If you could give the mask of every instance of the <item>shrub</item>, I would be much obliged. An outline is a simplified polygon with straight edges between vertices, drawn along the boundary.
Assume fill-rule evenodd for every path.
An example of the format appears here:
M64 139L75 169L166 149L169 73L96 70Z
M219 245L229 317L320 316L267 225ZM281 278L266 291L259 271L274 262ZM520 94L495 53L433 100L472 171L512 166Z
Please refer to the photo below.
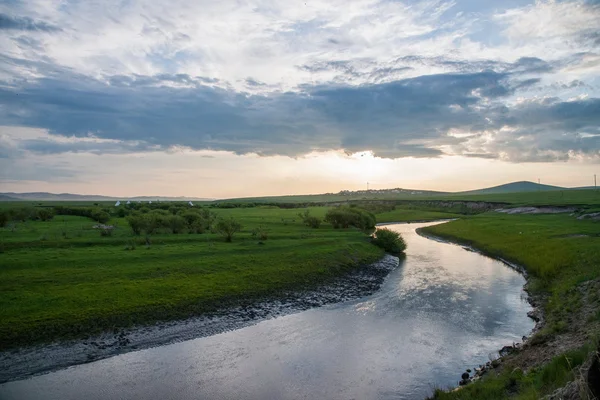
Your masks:
M200 214L202 218L204 226L207 230L211 230L213 225L217 218L216 214L207 209L203 208L200 212Z
M139 215L130 215L130 216L126 218L132 230L135 235L140 235L145 228L146 224L145 218L143 216Z
M182 216L176 215L172 215L168 217L167 216L166 220L172 232L172 233L176 234L181 233L185 228L186 230L186 221Z
M34 211L32 208L26 207L22 207L18 208L12 209L10 211L10 218L11 220L24 222L28 219L29 219L34 215Z
M7 224L9 220L9 217L7 212L0 212L0 227L5 227Z
M342 206L330 210L326 213L325 220L326 221L332 224L335 229L344 228L348 228L351 226L364 230L374 229L376 222L375 216L369 212L356 207L346 207Z
M406 244L405 242L399 233L386 228L381 228L376 231L375 236L372 241L372 243L390 253L394 254L398 254L404 252L406 248Z
M42 208L37 211L37 218L42 221L47 221L51 220L54 216L54 209Z
M260 227L256 228L252 231L252 235L255 239L256 238L261 241L267 240L268 236L268 230L261 226L258 226Z
M216 232L224 236L226 242L231 242L234 234L240 231L242 227L240 223L236 221L232 218L226 220L224 219L219 220L216 224L215 227Z
M298 215L306 226L313 228L319 228L321 224L321 219L310 215L310 211L308 209L303 212L304 213L299 213Z
M94 209L91 213L91 218L98 222L103 224L108 222L110 220L110 216L107 212L100 209Z

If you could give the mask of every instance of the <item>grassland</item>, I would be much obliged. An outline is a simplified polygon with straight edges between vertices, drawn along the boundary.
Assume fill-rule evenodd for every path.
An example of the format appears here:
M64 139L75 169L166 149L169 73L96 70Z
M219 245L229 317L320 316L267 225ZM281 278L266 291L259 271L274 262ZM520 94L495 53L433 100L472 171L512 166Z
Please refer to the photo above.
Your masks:
M413 194L407 193L362 193L345 195L335 194L325 194L259 197L251 198L220 200L212 203L224 202L239 203L253 202L258 203L335 203L339 202L372 200L387 201L394 201L400 205L412 202L437 201L470 201L504 203L516 205L575 205L585 207L592 205L600 205L600 190L588 189L580 190L559 190L532 192L486 194L440 193Z
M508 215L497 213L487 213L476 216L422 229L427 233L472 246L488 254L515 262L525 267L530 276L530 288L534 296L541 298L546 320L545 327L530 340L523 353L529 352L530 360L516 354L498 376L492 376L455 392L437 391L434 399L537 399L577 377L577 368L588 357L600 325L600 297L598 292L600 273L600 222L580 220L566 214L554 215ZM552 361L547 362L548 355L553 355ZM528 373L524 375L523 370L528 368Z
M301 288L323 282L360 265L374 261L383 255L382 250L370 244L368 236L356 229L336 230L326 223L318 229L311 229L301 224L296 210L282 210L275 208L215 210L220 218L234 217L243 224L243 230L235 235L233 243L226 243L217 234L153 234L148 245L145 237L133 236L124 218L112 218L110 223L116 226L112 236L101 237L98 230L92 228L95 222L83 217L57 215L50 222L28 221L0 229L0 303L0 348L5 349L19 345L68 337L79 337L109 329L161 320L181 318L212 311L220 307L275 295L282 290ZM268 239L260 242L249 233L260 225L268 234ZM325 215L325 208L313 208L313 215Z

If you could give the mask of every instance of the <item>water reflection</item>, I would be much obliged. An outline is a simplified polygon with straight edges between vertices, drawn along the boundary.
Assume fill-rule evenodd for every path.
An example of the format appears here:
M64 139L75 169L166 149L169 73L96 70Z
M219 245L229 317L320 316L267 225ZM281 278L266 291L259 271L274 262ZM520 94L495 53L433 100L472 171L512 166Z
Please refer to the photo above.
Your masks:
M428 224L389 225L403 234L408 244L407 258L390 275L379 292L368 298L307 311L274 319L231 332L123 355L0 386L0 398L5 399L208 399L294 399L317 398L344 399L422 399L435 387L455 384L463 369L483 363L502 346L519 340L533 328L533 322L525 316L530 307L524 300L522 288L524 280L519 274L496 261L453 245L436 242L417 236L414 229Z

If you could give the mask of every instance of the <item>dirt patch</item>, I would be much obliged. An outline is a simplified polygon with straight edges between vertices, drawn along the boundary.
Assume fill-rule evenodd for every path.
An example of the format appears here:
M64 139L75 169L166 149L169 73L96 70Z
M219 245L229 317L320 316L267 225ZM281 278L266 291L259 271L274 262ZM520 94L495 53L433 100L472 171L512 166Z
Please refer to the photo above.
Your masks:
M261 321L329 304L356 299L370 295L378 290L388 274L399 266L399 258L387 254L378 262L365 266L337 279L333 282L316 289L307 291L293 291L280 293L267 300L251 302L232 308L227 308L210 315L123 330L118 330L82 340L77 340L23 348L0 353L0 383L24 378L33 375L45 373L75 365L90 362L133 351L217 334L255 324Z
M600 212L597 212L593 213L583 214L577 217L578 220L593 220L595 221L600 220Z

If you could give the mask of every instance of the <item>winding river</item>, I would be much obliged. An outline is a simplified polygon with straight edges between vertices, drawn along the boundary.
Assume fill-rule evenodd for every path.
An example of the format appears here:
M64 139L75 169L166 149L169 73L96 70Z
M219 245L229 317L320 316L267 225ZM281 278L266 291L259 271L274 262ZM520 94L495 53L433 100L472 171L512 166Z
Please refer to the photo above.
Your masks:
M369 297L313 309L260 322L253 325L215 335L124 354L42 375L0 385L0 399L86 399L418 399L424 399L434 388L456 385L462 372L497 357L497 351L503 346L518 342L533 329L535 323L526 316L530 308L523 290L524 277L502 263L456 245L438 242L417 235L414 229L432 224L394 224L387 227L402 233L408 244L407 256L388 276L380 289Z

